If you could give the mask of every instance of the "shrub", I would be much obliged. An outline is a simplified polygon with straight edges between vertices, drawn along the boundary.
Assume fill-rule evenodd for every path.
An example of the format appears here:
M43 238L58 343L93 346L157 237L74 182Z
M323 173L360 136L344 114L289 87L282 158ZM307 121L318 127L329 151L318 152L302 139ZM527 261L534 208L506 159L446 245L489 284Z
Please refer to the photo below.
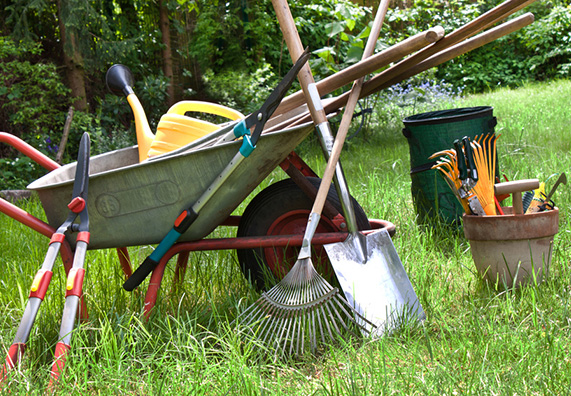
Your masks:
M211 69L204 74L208 95L217 101L225 105L247 114L255 110L267 98L274 86L278 81L269 64L264 64L257 70L251 74L244 69L240 70L226 70L216 75Z
M529 26L443 64L437 68L436 77L462 88L469 92L481 92L497 86L518 86L527 81L551 79L570 76L571 54L571 7L568 0L538 1L518 13L533 12L535 16L535 22ZM395 7L388 10L387 20L397 41L440 23L448 33L497 5L497 1L483 0L472 2L459 1L441 2L433 0L417 0L409 7Z
M70 104L69 90L66 88L57 72L55 64L37 61L42 51L41 44L29 42L15 42L10 37L0 37L0 130L16 135L44 153L53 158L55 155L68 108ZM31 160L2 144L0 149L2 176L0 188L22 188L35 179L44 174L45 170Z
M62 130L65 119L65 115L70 104L69 89L66 88L57 72L55 63L32 62L42 52L40 44L27 42L17 43L6 37L0 37L0 92L0 128L22 138L32 144L43 141L48 137L53 139L55 134Z

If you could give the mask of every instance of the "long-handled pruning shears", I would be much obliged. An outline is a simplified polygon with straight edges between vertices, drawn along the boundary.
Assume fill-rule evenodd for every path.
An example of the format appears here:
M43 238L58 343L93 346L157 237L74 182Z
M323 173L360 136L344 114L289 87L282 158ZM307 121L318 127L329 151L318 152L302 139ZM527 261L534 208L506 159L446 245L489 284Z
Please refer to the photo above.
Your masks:
M289 89L299 71L309 58L310 52L306 49L283 79L272 92L260 109L235 125L233 129L234 138L243 138L243 142L238 152L222 172L192 206L181 213L174 222L174 226L158 245L150 256L148 256L127 281L123 285L127 291L131 291L141 284L144 280L158 264L161 259L180 237L192 225L199 215L200 211L214 195L242 161L254 151L257 141L261 134L265 124L272 115Z
M60 333L60 340L56 346L54 363L52 369L52 378L50 382L58 378L65 363L65 356L69 348L71 336L81 294L85 271L84 267L85 255L89 242L89 221L87 209L87 200L89 169L90 139L88 133L84 133L80 143L80 147L75 175L72 199L68 206L70 210L68 217L52 236L46 256L40 269L36 274L32 283L28 301L13 343L9 349L0 377L0 382L4 380L8 372L18 364L23 354L37 314L48 289L52 276L52 270L61 246L67 236L72 233L77 233L73 264L67 276L66 291L66 298ZM79 217L79 223L75 222Z
M463 137L462 142L458 139L454 140L454 145L457 157L459 176L460 181L461 179L461 186L458 190L458 194L462 200L466 201L472 213L478 215L485 215L485 212L480 202L477 197L472 191L478 181L478 173L475 165L470 141L469 137Z

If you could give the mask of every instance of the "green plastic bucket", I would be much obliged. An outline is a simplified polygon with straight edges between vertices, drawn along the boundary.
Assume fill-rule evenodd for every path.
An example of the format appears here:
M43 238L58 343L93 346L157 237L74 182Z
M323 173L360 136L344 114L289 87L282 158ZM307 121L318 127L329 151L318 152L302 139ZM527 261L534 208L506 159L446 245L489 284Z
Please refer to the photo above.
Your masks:
M428 158L434 153L443 150L452 149L454 140L467 136L472 139L478 135L494 133L494 128L497 123L496 119L493 115L493 108L488 106L460 108L418 114L405 118L403 122L405 126L403 133L409 144L411 171L411 190L413 201L419 224L426 224L438 217L447 223L459 223L464 211L451 189L437 171L430 168L436 163Z

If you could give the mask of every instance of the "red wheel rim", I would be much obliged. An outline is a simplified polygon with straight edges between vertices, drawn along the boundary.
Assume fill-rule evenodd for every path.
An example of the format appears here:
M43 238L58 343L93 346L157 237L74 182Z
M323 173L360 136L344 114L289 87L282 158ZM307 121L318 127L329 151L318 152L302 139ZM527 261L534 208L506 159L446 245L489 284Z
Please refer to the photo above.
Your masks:
M295 210L286 213L276 219L269 227L267 234L272 236L281 235L304 234L310 212L309 210ZM299 251L299 247L288 247L284 248L264 248L264 255L265 261L273 274L280 280L282 279L296 262ZM317 271L327 279L331 279L334 273L329 261L325 250L322 245L314 245L312 252L312 262ZM322 217L315 233L332 232L336 232L340 230L328 219Z

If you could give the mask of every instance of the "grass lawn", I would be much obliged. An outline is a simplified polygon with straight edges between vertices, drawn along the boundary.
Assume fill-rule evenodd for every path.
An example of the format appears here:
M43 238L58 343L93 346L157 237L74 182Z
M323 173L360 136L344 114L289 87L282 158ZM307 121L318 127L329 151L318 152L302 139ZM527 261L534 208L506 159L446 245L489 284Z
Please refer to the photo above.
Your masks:
M408 143L401 133L401 116L383 122L372 120L369 129L347 143L342 159L351 191L370 218L387 219L398 226L394 243L428 317L422 326L406 328L377 340L350 340L326 349L318 356L307 356L300 360L272 362L257 341L243 343L230 325L238 306L245 307L258 297L241 274L234 251L193 252L183 287L171 287L174 263L169 264L156 307L148 323L141 315L146 284L133 294L122 290L123 277L114 251L89 251L86 260L88 270L84 287L91 319L79 325L74 334L66 372L60 385L62 394L308 395L455 394L568 394L571 384L571 270L569 266L571 239L569 187L560 185L554 199L560 209L560 229L555 239L552 263L545 283L499 292L485 283L475 269L468 243L461 230L437 224L427 227L417 226L410 190ZM500 171L511 180L537 178L544 181L554 173L570 172L571 112L571 81L556 81L472 96L441 107L493 106L499 134L498 149ZM2 214L0 218L0 264L3 271L0 281L0 340L4 352L11 345L27 299L30 284L46 253L48 240ZM57 340L64 299L65 274L58 259L51 286L36 321L21 367L9 376L7 387L15 394L42 394L49 379L49 369ZM299 154L320 174L325 166L314 141L310 138L299 147ZM129 248L135 264L148 255L151 247ZM36 200L20 204L36 216L43 217L42 208ZM281 170L275 170L256 191L285 176ZM231 236L233 229L220 229L216 235Z

